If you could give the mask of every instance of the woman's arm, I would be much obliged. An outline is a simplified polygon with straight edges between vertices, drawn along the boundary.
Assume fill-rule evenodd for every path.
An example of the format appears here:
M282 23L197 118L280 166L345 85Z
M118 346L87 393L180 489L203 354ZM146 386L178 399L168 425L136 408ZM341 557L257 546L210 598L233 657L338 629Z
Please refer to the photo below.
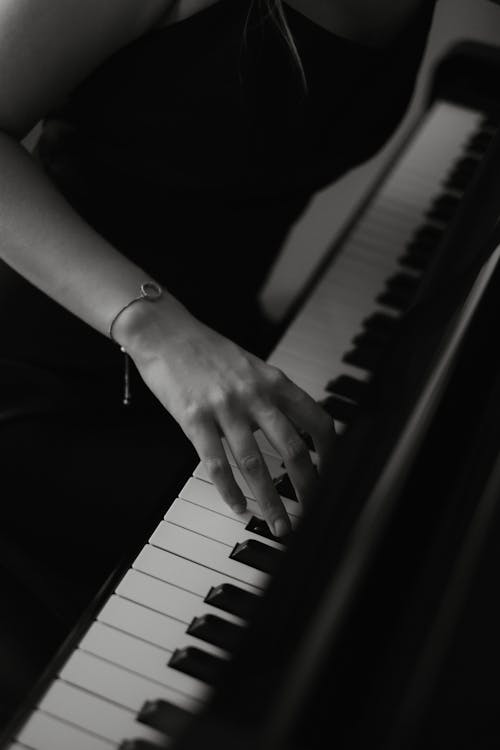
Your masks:
M44 113L114 51L145 31L159 12L159 4L142 0L54 0L40 8L39 0L4 0L0 6L0 253L3 259L32 283L104 335L117 312L132 299L148 276L94 231L66 202L18 141ZM265 517L279 536L289 530L289 520L270 478L251 429L259 425L283 457L299 495L306 496L317 480L306 446L298 435L297 427L310 432L322 457L328 451L332 435L331 421L315 402L282 374L202 324L168 293L157 304L134 304L117 318L113 337L126 348L152 392L174 416L193 443L225 500L233 507L244 507L244 499L235 481L222 447L221 434L225 435L240 466L261 505Z

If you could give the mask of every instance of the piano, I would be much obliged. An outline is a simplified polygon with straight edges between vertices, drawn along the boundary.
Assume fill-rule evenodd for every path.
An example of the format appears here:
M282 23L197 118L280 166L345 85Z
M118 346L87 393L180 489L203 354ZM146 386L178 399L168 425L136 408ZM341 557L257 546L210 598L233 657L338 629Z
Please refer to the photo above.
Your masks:
M229 453L236 478L249 502L246 514L234 517L198 464L145 542L140 539L127 567L116 573L0 739L4 750L140 750L214 748L312 750L334 742L338 748L497 747L500 733L480 721L471 746L455 709L463 703L446 702L445 680L461 675L451 644L459 631L489 529L494 525L495 493L499 483L496 359L493 345L482 346L494 313L500 261L500 184L493 186L500 164L500 53L495 49L468 42L450 51L437 67L425 112L366 202L290 314L269 360L322 403L335 420L339 434L330 472L314 502L305 509L296 498L279 457L261 434L258 442L294 526L290 540L274 540L260 517L257 505ZM478 679L466 700L484 694ZM481 640L482 627L475 626L474 641Z

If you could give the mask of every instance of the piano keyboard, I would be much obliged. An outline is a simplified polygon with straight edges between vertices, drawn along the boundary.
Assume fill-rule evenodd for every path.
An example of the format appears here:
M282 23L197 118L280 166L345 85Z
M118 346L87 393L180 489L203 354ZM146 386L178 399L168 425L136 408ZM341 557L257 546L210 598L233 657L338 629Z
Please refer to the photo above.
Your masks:
M260 517L257 504L230 456L235 475L249 502L246 514L234 516L199 465L55 679L9 746L11 750L152 750L174 738L209 697L246 628L272 574L283 560L286 544L272 538ZM409 304L424 271L495 131L483 113L440 101L428 111L407 147L268 361L282 369L317 400L322 400L341 425L351 418L388 333ZM283 476L281 459L261 435L259 441L294 527L300 522L301 507Z

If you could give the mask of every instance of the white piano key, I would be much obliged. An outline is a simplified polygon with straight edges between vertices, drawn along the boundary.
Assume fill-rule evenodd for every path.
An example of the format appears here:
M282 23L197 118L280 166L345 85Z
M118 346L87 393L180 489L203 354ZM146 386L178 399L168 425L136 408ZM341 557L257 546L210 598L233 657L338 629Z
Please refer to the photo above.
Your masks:
M189 560L154 546L148 543L141 551L133 564L133 568L185 589L204 598L211 587L217 586L224 583L234 583L234 579L195 563ZM261 594L262 590L243 582L239 582L238 586L256 594Z
M176 554L183 555L197 563L225 574L237 581L242 581L263 589L269 584L270 576L238 561L230 559L231 547L215 541L207 539L190 531L165 522L161 522L150 539L151 543ZM245 532L242 531L240 542L246 541Z
M189 646L200 647L200 640L186 634L187 624L152 610L132 600L125 599L113 594L99 614L98 620L119 629L143 640L171 651ZM217 656L226 657L225 651L206 642L204 650ZM196 610L197 616L205 614L205 609L213 613L213 609L200 602L200 607Z
M152 645L97 621L89 629L79 645L81 649L111 662L167 687L175 690L197 700L206 700L209 694L208 686L196 679L171 668L167 664L171 656L171 652Z
M142 739L159 744L165 741L165 736L157 731L137 722L133 712L64 682L60 680L56 680L45 695L38 708L55 717L75 725L102 738L118 744L125 739Z
M135 570L129 570L120 583L116 591L118 595L180 621L186 627L194 618L203 614L218 614L218 610L204 602L203 598L172 585L164 582ZM229 614L227 618L240 625L242 620ZM171 650L176 649L174 644Z
M181 498L226 516L230 518L237 519L238 517L225 502L216 488L211 483L200 480L196 478L191 478L182 489L179 494ZM297 517L301 515L302 510L301 503L281 497L283 504L288 514ZM247 494L247 509L251 514L262 518L262 513L256 501ZM168 512L165 517L168 521Z
M245 529L245 525L252 516L248 512L244 513L246 519L242 522L240 515L232 519L179 498L174 501L169 510L167 516L167 521L232 547L241 540L242 533L247 538L263 542L263 537ZM266 544L282 550L286 549L283 544L270 539L266 539Z
M282 461L266 454L263 454L264 460L269 471L271 478L275 478L280 476L285 472L285 468L282 463ZM203 463L200 463L193 472L193 476L204 480L205 481L212 482L212 481ZM231 467L234 474L240 471L234 458ZM251 489L247 485L247 490Z
M38 710L33 713L29 720L20 732L17 738L21 744L36 750L117 750L117 744L90 734L79 728L61 721L56 718Z
M249 486L239 468L232 466L233 475L245 498L255 500L255 494ZM195 475L196 477L213 485L211 481L203 467L202 466ZM300 503L295 502L292 507L292 511L294 515L300 515L301 509ZM281 498L288 511L287 505L291 502L285 498ZM285 473L286 469L282 468L277 476L279 476ZM183 490L179 494L183 497Z
M169 702L189 711L196 712L203 704L183 694L140 676L91 654L77 649L66 663L59 675L62 680L75 686L127 708L137 714L146 701L161 699Z

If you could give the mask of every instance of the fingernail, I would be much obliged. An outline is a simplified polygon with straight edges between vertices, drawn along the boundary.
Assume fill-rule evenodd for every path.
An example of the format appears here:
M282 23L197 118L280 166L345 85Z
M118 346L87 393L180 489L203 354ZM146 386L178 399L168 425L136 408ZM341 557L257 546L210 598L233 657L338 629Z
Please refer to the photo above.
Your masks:
M272 525L273 529L273 536L280 537L285 536L290 533L290 525L288 521L284 519L280 518L275 521Z

